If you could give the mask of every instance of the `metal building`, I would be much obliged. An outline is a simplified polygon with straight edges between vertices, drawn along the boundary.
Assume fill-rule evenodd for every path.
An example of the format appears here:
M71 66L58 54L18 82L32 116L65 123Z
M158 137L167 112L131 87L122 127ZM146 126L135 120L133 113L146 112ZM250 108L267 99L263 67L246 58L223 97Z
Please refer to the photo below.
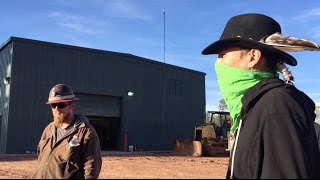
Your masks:
M102 150L112 150L127 151L128 146L133 146L135 150L173 150L175 139L192 139L195 126L205 121L205 73L163 63L125 53L121 53L73 46L15 37L10 37L0 48L0 149L0 153L10 154L15 153L34 153L41 134L46 125L52 121L51 108L45 104L51 87L58 83L65 83L71 86L79 100L77 104L76 113L84 113L96 129L99 136Z

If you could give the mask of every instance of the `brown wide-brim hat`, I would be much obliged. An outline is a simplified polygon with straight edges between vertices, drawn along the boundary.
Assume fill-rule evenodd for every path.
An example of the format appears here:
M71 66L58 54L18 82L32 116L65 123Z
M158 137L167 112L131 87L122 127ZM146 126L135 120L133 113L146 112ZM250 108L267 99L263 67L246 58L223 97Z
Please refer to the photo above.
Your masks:
M64 84L57 84L50 90L48 100L46 103L47 104L51 104L63 102L67 102L79 100L79 98L75 97L75 93L74 95L73 91L68 85Z
M202 52L203 55L214 54L218 54L222 50L227 47L231 47L252 48L261 50L263 54L266 53L270 53L274 57L278 58L278 60L289 65L296 66L297 62L295 58L289 54L270 45L264 44L263 41L266 37L276 33L281 33L281 28L278 22L271 18L265 15L253 13L249 13L232 17L227 23L223 32L219 40L214 42L204 49Z
M46 104L52 104L64 102L76 101L80 99L78 98L70 98L64 99L60 98L58 99L51 99L46 102Z

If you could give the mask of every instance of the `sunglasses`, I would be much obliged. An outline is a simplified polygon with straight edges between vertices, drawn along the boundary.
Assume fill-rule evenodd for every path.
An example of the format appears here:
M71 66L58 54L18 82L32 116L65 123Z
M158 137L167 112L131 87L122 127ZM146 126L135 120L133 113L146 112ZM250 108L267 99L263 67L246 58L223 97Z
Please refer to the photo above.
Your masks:
M51 108L55 109L57 107L60 109L62 109L70 105L69 103L52 103L54 104L50 104Z

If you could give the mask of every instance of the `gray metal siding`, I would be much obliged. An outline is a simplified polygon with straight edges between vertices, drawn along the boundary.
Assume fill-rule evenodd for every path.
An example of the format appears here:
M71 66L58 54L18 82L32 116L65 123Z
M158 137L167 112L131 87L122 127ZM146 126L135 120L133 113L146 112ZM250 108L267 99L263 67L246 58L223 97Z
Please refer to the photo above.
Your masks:
M135 92L134 96L125 98L127 104L125 109L127 109L126 115L127 127L125 125L125 128L128 133L128 141L130 145L134 145L137 149L151 150L151 149L155 150L164 149L163 143L169 144L164 137L166 133L164 127L164 123L162 119L163 75L163 68L162 64L157 64L147 63L143 61L135 61L131 60L133 61L128 62L128 68L127 74L128 88L134 92Z
M199 125L204 122L205 106L205 79L203 75L197 74L191 74L187 72L183 71L175 70L171 70L171 76L178 80L182 82L182 94L181 96L168 93L167 111L169 115L173 115L171 116L172 121L169 121L170 126L169 131L172 136L170 137L177 137L177 139L193 139L194 131L194 127ZM176 139L169 139L169 141L173 141Z
M9 126L7 144L7 152L12 153L18 153L35 152L36 147L43 129L51 120L50 116L50 109L45 104L49 90L48 80L46 76L47 69L42 65L44 57L45 51L43 48L35 49L36 47L25 44L15 41L13 41L13 52L11 85L10 112Z
M131 55L71 46L14 38L14 54L12 75L10 107L10 118L7 145L7 153L24 153L28 151L35 151L39 139L44 128L51 120L51 112L49 107L45 105L50 88L57 83L66 83L70 85L76 94L90 94L98 96L110 96L121 100L120 105L121 134L128 132L129 144L136 145L138 149L151 150L165 150L172 149L174 140L178 138L193 138L193 127L203 122L205 111L204 73L169 65L165 65L165 105L163 106L163 88L164 67L162 63ZM183 82L182 96L169 96L169 79L175 79ZM131 97L127 96L128 89L136 94ZM118 149L123 149L120 142ZM165 118L162 117L164 111Z
M7 139L9 114L9 110L10 90L10 84L5 86L4 81L3 81L5 77L11 77L12 61L12 44L10 43L0 48L0 78L1 82L0 83L0 125L0 153L2 153L6 152L7 145L6 147Z
M165 87L165 105L163 106L163 66L152 66L153 68L141 66L140 77L138 72L133 73L130 80L134 83L137 83L138 92L143 92L141 93L129 98L128 106L130 110L127 115L131 118L128 119L128 130L129 144L136 146L138 149L151 150L168 150L173 149L174 141L177 139L193 139L194 126L201 124L204 120L205 108L205 95L204 78L203 74L199 74L184 70L175 68L171 66L166 66L165 71L166 86ZM169 94L169 79L177 79L183 81L183 96L173 96ZM135 75L138 76L136 81L131 78ZM129 68L133 70L138 68ZM165 109L163 113L163 108L164 106ZM164 119L162 116L164 112ZM144 101L139 101L140 99Z

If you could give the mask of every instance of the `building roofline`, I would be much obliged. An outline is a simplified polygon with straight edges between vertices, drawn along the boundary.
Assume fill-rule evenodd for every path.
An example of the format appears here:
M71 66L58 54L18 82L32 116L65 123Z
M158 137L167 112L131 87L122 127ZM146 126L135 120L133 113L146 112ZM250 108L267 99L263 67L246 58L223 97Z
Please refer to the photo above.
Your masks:
M200 74L206 75L206 73L195 70L190 69L178 66L165 63L150 59L134 55L127 53L117 52L105 50L103 50L91 48L77 46L64 44L51 42L39 40L24 38L12 36L0 46L0 50L2 49L10 43L16 41L25 42L29 43L40 44L50 46L60 47L72 49L83 50L87 51L92 52L107 54L118 56L124 56L138 60L143 61L150 63L165 65L169 67L171 67L185 70Z

